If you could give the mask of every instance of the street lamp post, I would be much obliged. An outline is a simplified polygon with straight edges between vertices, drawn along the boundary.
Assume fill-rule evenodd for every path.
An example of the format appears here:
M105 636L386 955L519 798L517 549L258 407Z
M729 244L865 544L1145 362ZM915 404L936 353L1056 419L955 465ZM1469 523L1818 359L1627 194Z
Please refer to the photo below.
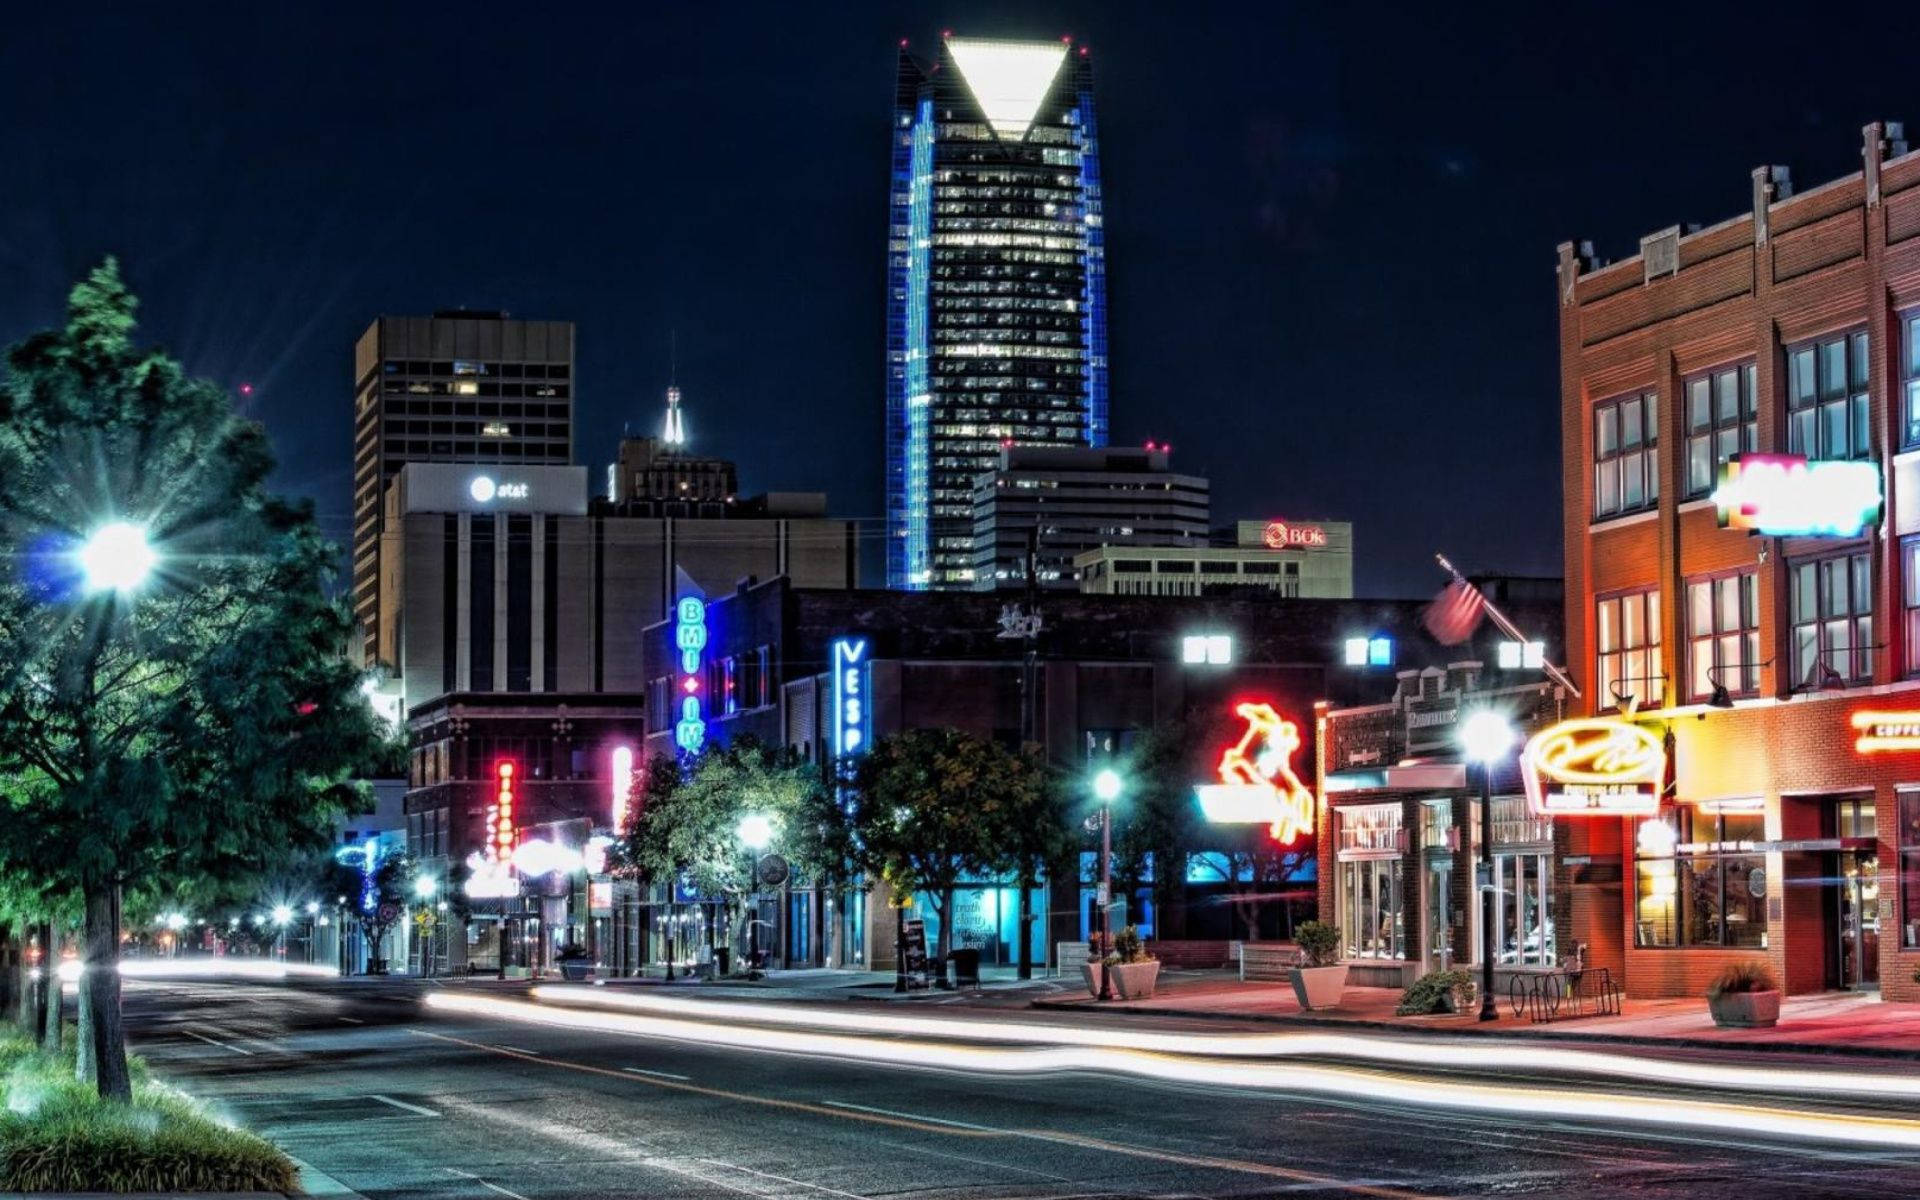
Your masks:
M271 909L271 918L276 930L276 944L278 957L284 961L286 954L286 928L292 916L292 909L284 904L278 904Z
M1493 825L1491 813L1491 772L1494 764L1508 752L1514 739L1513 730L1504 717L1490 710L1482 710L1467 718L1461 729L1461 743L1469 759L1479 764L1481 845L1479 858L1482 896L1481 979L1482 1001L1478 1020L1485 1022L1498 1019L1494 979L1497 908L1492 865Z
M771 841L772 827L770 820L763 815L754 814L742 817L736 833L748 852L749 870L744 892L743 909L757 894L759 855ZM748 928L748 955L747 968L750 974L755 968L758 955L757 942L757 904L755 913L746 917Z
M1111 950L1111 807L1122 791L1123 783L1118 773L1108 767L1097 773L1093 781L1093 792L1101 804L1101 879L1099 897L1102 960L1098 1001L1108 1001L1112 999L1110 976L1104 961L1105 954Z

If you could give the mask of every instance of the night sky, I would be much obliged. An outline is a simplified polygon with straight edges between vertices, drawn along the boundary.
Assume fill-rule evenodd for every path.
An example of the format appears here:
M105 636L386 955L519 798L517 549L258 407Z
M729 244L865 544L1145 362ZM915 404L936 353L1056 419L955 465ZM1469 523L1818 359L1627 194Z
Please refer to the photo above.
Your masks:
M118 253L144 305L145 331L207 377L256 389L245 405L274 435L283 489L312 496L330 534L349 535L351 344L372 317L464 306L579 324L579 458L600 473L623 424L657 426L674 330L694 446L739 460L744 490L828 490L832 508L879 538L888 121L899 38L931 53L941 28L978 36L1072 36L1094 54L1109 224L1114 440L1172 442L1177 466L1212 476L1215 522L1272 514L1353 519L1362 593L1417 595L1437 588L1434 549L1470 569L1560 572L1554 246L1586 237L1609 259L1634 253L1640 235L1679 221L1715 222L1745 210L1752 166L1785 162L1802 189L1858 168L1859 126L1874 118L1920 120L1908 35L1828 9L1559 7L1493 13L1462 6L997 5L847 5L633 6L603 17L550 6L122 6L14 7L0 39L0 341L57 322L68 284L105 253Z

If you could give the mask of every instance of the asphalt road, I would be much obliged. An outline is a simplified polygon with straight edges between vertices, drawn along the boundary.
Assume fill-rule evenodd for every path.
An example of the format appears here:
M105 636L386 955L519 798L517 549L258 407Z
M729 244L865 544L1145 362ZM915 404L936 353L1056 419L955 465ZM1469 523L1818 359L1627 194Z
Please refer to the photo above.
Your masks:
M1732 1123L1724 1130L1651 1130L1626 1121L1589 1122L1434 1111L1363 1096L1339 1100L1160 1082L1081 1071L1012 1077L914 1067L912 1045L899 1041L898 1065L547 1026L424 1009L413 984L277 984L128 982L129 1035L155 1072L350 1188L370 1197L759 1197L1430 1196L1920 1196L1920 1151L1890 1152L1769 1139ZM1601 1085L1575 1078L1553 1084L1576 1092Z

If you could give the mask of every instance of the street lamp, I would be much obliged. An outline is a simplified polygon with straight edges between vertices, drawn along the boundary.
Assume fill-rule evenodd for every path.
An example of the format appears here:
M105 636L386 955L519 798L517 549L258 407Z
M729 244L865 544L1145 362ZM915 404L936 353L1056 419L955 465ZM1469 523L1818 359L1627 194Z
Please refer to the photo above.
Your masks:
M768 817L758 814L749 814L741 819L736 831L739 839L749 852L749 870L747 884L747 893L749 900L757 895L759 855L771 841L773 832L772 824ZM756 903L753 912L747 918L749 939L747 968L750 973L756 968L758 957L757 938L758 908Z
M1123 792L1123 782L1119 774L1111 768L1105 768L1096 773L1092 782L1093 793L1101 804L1101 880L1098 897L1101 917L1102 950L1101 979L1098 1001L1111 1000L1110 974L1104 962L1104 954L1111 949L1111 807Z
M286 951L286 927L292 917L292 910L287 904L276 904L271 911L271 918L277 930L277 950L280 957L284 960Z
M157 555L150 543L144 526L125 521L113 521L95 530L80 547L77 557L85 589L89 593L109 591L125 593L137 589L147 578L157 563Z
M1491 772L1495 763L1505 757L1514 742L1514 731L1505 717L1493 710L1480 710L1469 716L1460 727L1460 743L1467 757L1480 766L1481 844L1480 862L1482 901L1481 976L1482 1002L1478 1020L1493 1021L1498 1015L1494 991L1494 970L1497 913L1492 864Z

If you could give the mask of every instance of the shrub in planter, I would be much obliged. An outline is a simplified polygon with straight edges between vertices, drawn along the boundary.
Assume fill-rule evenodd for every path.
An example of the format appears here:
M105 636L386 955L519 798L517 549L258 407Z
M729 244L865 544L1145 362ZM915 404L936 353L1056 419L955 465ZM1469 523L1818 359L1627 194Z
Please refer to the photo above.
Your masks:
M1400 1015L1424 1015L1469 1011L1476 997L1476 985L1470 972L1462 969L1431 971L1406 988L1395 1011Z
M1113 940L1114 951L1103 965L1111 972L1114 992L1122 999L1143 999L1152 997L1160 966L1159 962L1147 952L1137 927L1130 925L1123 928Z
M1307 1010L1335 1007L1341 998L1349 967L1339 959L1339 932L1331 926L1319 921L1306 921L1295 928L1295 941L1301 956L1301 965L1290 970L1290 980L1301 1007Z
M1732 1028L1766 1028L1776 1025L1779 1012L1780 994L1775 980L1767 963L1760 959L1744 959L1728 964L1712 981L1706 993L1710 1011L1717 1026Z

